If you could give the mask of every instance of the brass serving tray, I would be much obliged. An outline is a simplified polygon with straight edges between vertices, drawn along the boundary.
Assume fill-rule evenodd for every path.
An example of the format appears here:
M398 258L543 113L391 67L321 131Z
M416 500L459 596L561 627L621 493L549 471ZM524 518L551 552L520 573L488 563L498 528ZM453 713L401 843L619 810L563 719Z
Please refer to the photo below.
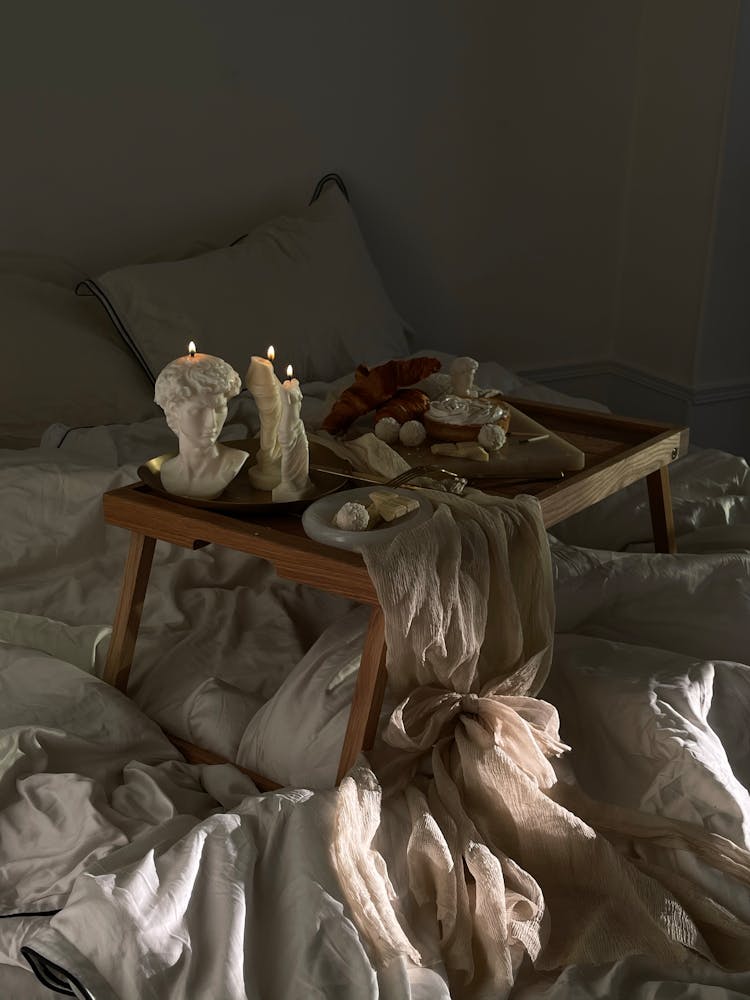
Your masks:
M347 477L311 470L310 474L315 490L310 496L300 500L273 503L271 491L256 490L248 479L247 472L259 447L258 439L220 442L226 446L249 452L250 457L218 498L204 499L179 496L165 490L161 482L160 469L167 460L176 457L177 452L166 453L151 459L138 468L138 475L142 483L159 495L190 506L233 514L243 513L266 514L287 514L301 512L312 502L346 487L350 483ZM350 471L349 464L320 443L310 442L310 464L327 466L345 473Z

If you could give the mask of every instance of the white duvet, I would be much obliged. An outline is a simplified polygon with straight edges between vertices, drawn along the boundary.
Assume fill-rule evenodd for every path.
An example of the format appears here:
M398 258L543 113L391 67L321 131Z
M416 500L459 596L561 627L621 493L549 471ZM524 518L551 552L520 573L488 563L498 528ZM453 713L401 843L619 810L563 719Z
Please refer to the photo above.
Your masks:
M348 915L328 855L334 798L331 785L367 616L355 605L279 580L265 563L213 547L191 552L158 544L128 699L95 679L103 661L127 545L126 533L102 524L100 494L134 479L137 463L171 447L171 435L156 421L131 427L48 432L43 449L0 453L3 524L0 553L0 997L25 999L59 994L98 998L447 997L441 968L416 969L402 962L377 970ZM680 556L645 553L649 531L645 489L638 485L558 528L552 541L557 603L557 651L543 696L560 709L562 738L574 748L561 764L595 798L689 821L750 848L750 555L750 478L744 461L715 452L696 452L672 467ZM726 973L696 960L692 968L659 966L645 956L633 956L606 968L572 967L542 978L525 964L512 994L516 998L750 996L750 973ZM289 782L292 788L263 796L235 768L188 766L154 724ZM398 841L403 817L388 814L376 841L398 886ZM521 394L514 377L493 366L480 373L481 380ZM240 399L230 435L255 429L253 409ZM320 414L331 385L307 387L308 419ZM678 860L697 880L708 877L690 856ZM744 893L727 880L710 888L716 895Z

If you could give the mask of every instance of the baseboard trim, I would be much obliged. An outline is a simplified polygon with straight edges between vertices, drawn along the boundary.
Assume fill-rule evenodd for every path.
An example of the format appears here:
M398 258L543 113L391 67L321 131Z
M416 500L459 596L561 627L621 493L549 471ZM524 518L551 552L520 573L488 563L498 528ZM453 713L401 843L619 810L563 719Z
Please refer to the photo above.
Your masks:
M526 370L519 373L524 377L572 395L594 399L610 407L612 411L634 416L648 417L690 427L692 443L706 447L713 447L744 456L750 456L750 382L732 382L691 387L671 381L617 361L601 360L588 363L578 363Z
M525 370L518 372L522 377L547 384L586 379L607 379L616 378L687 403L692 406L750 398L750 382L732 382L692 387L660 377L620 362L612 361L596 361L587 363L566 364L543 368Z
M730 383L723 385L702 387L693 390L693 405L700 405L726 401L747 399L750 395L750 383Z

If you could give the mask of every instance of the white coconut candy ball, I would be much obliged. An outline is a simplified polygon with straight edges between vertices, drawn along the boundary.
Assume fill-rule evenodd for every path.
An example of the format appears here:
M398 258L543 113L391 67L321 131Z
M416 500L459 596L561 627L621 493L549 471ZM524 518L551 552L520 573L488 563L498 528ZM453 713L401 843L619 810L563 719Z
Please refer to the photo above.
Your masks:
M338 529L349 531L363 531L367 529L369 525L369 515L365 506L356 502L346 502L337 512L333 519L333 523Z
M477 439L480 445L490 451L495 451L501 449L506 442L507 436L502 427L494 424L486 424L480 429Z
M450 393L452 388L451 375L441 372L432 373L416 386L426 393L430 399L438 398Z
M402 444L407 447L417 447L423 443L426 437L426 431L424 425L418 421L411 420L406 422L400 427L399 438Z
M400 424L394 417L386 417L377 421L374 428L374 432L377 437L389 445L395 444L399 439Z

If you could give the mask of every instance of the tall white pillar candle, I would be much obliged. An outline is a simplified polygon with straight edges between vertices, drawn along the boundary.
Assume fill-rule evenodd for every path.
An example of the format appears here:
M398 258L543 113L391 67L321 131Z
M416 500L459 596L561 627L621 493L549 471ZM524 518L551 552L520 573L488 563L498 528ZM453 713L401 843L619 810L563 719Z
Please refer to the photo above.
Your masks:
M279 484L281 477L281 451L278 439L278 428L282 410L281 385L273 369L274 348L270 345L267 358L253 356L246 376L246 385L254 397L260 418L260 444L255 463L248 471L248 477L253 487L260 490L272 490Z

